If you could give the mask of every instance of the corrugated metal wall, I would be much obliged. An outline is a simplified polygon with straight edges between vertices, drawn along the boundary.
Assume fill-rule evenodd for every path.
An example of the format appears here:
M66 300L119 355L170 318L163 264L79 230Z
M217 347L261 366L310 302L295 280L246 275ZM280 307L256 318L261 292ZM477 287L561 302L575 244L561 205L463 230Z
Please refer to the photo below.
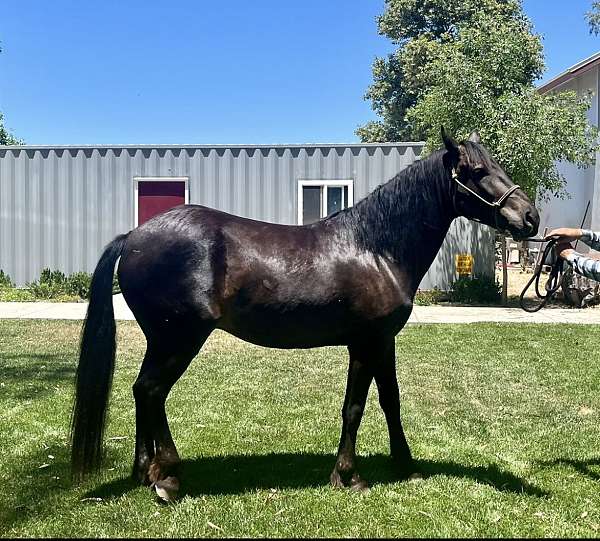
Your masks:
M194 146L170 147L42 147L0 148L0 267L19 284L36 279L44 267L70 272L94 269L103 246L117 234L128 231L134 227L134 176L188 176L190 203L202 204L245 217L293 225L297 220L297 180L353 180L355 202L413 162L421 152L421 143L367 145L249 146L216 147ZM423 282L422 287L446 287L453 276L453 262L448 269L443 266L458 251L464 251L489 238L486 228L473 224L452 229L445 247ZM493 263L491 242L488 254L479 254L478 264L490 270Z

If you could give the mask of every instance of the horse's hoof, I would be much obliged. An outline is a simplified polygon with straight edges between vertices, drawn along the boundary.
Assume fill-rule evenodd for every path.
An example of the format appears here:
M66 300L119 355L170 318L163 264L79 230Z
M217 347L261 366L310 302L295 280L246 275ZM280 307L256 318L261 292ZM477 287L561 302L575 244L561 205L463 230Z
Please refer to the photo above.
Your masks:
M172 502L176 500L179 489L179 480L175 477L168 477L164 479L157 481L154 486L156 493L160 499L166 502Z
M417 472L413 472L415 473L410 474L408 478L408 481L411 482L416 482L421 481L425 478L424 477L421 473Z
M369 487L367 482L359 476L360 475L355 474L352 479L350 485L350 490L354 492L367 493L369 492Z
M331 473L330 478L330 483L333 488L342 488L345 486L338 471L336 470L335 470Z

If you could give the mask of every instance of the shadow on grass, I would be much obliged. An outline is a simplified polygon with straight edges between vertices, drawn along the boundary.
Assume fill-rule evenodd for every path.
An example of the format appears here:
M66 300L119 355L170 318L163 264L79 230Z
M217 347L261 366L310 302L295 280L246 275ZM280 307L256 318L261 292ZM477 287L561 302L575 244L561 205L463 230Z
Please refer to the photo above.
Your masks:
M557 466L566 465L571 467L577 471L582 475L588 477L593 480L600 481L600 457L583 460L577 460L565 458L559 458L549 461L541 461L537 463L544 466Z
M48 500L63 492L68 491L73 487L69 480L70 474L69 458L67 449L58 441L53 441L51 447L47 449L42 447L24 456L19 457L17 467L10 471L10 475L3 482L4 493L0 499L0 537L4 537L2 530L41 516L50 516L55 509L49 509L47 504ZM53 453L54 460L49 461L48 452ZM46 468L40 468L40 464L47 464L52 463Z
M3 398L10 398L16 400L39 399L55 391L56 387L74 379L76 364L65 354L29 354L25 353L11 354L3 353L0 365L1 378L4 385L2 390Z
M19 458L18 464L10 472L10 478L3 483L2 487L5 492L0 494L0 538L6 537L2 531L33 520L43 520L52 521L58 507L68 501L72 505L78 505L85 496L81 496L77 493L78 487L71 479L70 450L61 440L54 440L49 448L42 447ZM120 487L121 495L140 486L133 484L132 479L126 478L110 484ZM104 461L114 463L120 455L115 449L107 449ZM51 462L48 468L40 468L40 464ZM48 455L50 451L54 458L50 462ZM93 477L88 482L93 483ZM64 511L58 509L58 514Z
M327 486L335 460L333 455L302 453L281 453L281 454L205 457L183 461L180 472L182 483L181 496L188 495L194 497L205 495L231 495L259 489L278 488L300 489ZM468 466L454 462L426 460L416 460L417 468L426 477L441 475L466 478L488 485L499 491L517 493L537 497L545 497L549 494L494 465L478 466ZM359 472L372 486L395 483L401 479L388 455L373 455L359 458ZM119 497L139 485L127 477L103 484L85 496L105 498Z

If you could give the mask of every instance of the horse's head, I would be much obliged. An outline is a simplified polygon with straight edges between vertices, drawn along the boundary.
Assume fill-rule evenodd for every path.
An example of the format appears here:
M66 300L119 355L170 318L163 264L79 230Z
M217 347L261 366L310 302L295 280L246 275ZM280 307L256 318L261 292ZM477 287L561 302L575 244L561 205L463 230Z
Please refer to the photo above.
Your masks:
M486 224L500 231L508 231L516 241L536 234L539 226L539 213L525 193L513 183L505 172L491 156L481 143L478 133L473 132L467 141L458 143L442 128L442 136L447 152L445 159L452 170L452 192L455 211L460 215Z

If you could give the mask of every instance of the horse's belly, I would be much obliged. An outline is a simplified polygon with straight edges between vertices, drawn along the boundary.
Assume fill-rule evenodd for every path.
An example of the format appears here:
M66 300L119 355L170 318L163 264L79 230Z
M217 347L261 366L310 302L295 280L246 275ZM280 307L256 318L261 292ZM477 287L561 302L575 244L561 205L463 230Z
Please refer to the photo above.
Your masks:
M268 306L256 305L246 309L237 308L226 312L217 324L218 327L242 339L261 346L281 348L308 348L335 345L347 345L357 340L366 339L378 334L396 334L405 324L410 314L410 307L399 306L384 315L376 314L358 313L345 303L341 301L322 306L310 305L285 306L273 305Z
M315 307L309 306L291 307L255 306L248 310L235 310L225 314L218 323L218 327L242 339L261 346L283 348L309 348L322 346L347 344L349 334L354 325L349 316L342 309L335 307Z

